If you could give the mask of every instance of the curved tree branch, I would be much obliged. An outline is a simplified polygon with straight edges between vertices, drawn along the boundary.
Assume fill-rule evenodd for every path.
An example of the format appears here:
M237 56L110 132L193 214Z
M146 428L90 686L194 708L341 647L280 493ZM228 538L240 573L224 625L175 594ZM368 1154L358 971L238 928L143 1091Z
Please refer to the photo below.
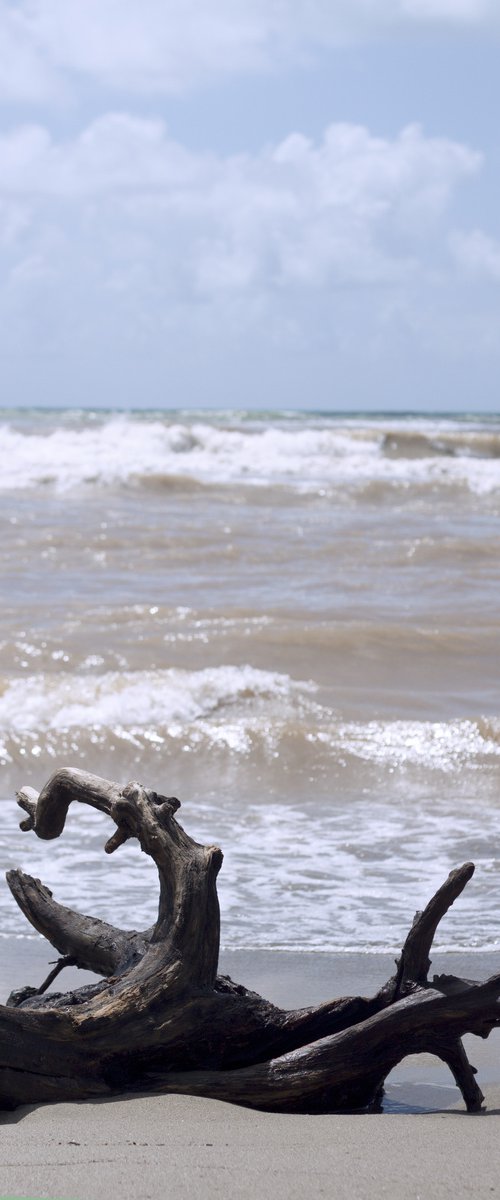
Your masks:
M103 976L108 976L138 961L145 952L148 934L122 930L95 917L85 916L55 901L51 891L44 884L19 870L14 869L7 872L6 878L13 897L32 926L49 941L60 954L71 957L79 967Z
M460 1040L467 1030L485 1037L500 1021L500 976L480 984L441 975L428 984L431 945L439 921L469 881L475 867L469 863L452 873L421 914L417 914L404 945L395 975L374 997L346 997L311 1008L286 1012L217 972L220 922L216 883L223 856L217 847L203 847L188 836L176 820L179 802L131 782L124 787L78 770L57 770L37 797L33 789L22 789L17 800L27 815L21 827L48 841L61 835L72 801L86 803L111 817L117 829L104 848L111 853L132 836L156 863L159 877L159 913L152 929L142 932L121 930L94 917L81 915L56 902L45 885L18 871L9 872L8 880L13 896L29 920L65 958L107 977L101 982L64 995L40 994L48 984L16 994L0 1010L0 1105L109 1094L136 1087L220 1097L242 1104L291 1111L320 1111L377 1106L388 1071L407 1054L429 1051L448 1063L470 1110L478 1110L483 1098Z

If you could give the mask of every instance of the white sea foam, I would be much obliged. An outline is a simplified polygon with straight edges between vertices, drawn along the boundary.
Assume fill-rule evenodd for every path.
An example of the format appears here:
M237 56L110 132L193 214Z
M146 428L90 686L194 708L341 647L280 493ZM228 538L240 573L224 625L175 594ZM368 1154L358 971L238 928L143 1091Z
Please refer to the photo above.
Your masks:
M0 486L5 489L50 486L61 492L82 486L140 485L149 482L166 485L178 478L204 484L283 485L305 493L348 488L357 492L375 484L399 488L460 486L483 495L500 490L500 458L488 455L478 434L459 432L439 437L421 434L410 437L406 425L402 434L395 423L387 428L376 424L288 428L276 424L262 429L226 428L202 422L174 423L159 419L142 420L123 415L98 423L72 428L62 426L47 433L21 431L8 425L0 426L0 453L3 464Z
M456 863L472 858L478 864L477 881L445 922L438 944L494 945L499 932L494 882L498 876L496 791L500 759L500 720L345 722L320 703L313 684L281 673L231 665L195 671L173 669L88 675L56 673L6 680L0 698L0 740L5 742L3 761L14 758L17 787L26 768L38 786L57 763L77 761L93 770L96 757L114 748L118 778L146 769L146 777L180 781L185 760L191 762L198 799L191 801L182 788L181 823L201 842L221 844L226 856L220 882L224 945L319 949L384 949L401 944L415 908L422 906ZM102 865L102 847L109 833L101 815L77 805L56 848L19 833L15 803L2 802L0 868L18 865L44 879L63 902L127 926L147 927L154 918L156 886L152 870L131 844L113 859L113 885ZM24 927L6 893L0 895L1 929L17 933Z
M47 674L7 680L0 694L0 729L5 733L60 731L101 727L110 730L130 728L152 733L160 728L173 737L195 728L209 728L201 723L215 719L214 739L221 739L220 724L231 728L239 723L231 716L233 708L241 706L252 711L264 704L269 708L288 708L290 714L295 711L298 698L314 692L314 685L306 681L294 681L287 675L246 666L230 665L196 671L173 669L130 672L107 672L99 675ZM242 717L240 723L243 729L246 720Z
M287 675L244 666L229 665L199 670L108 671L101 674L50 673L6 680L0 692L0 755L5 763L10 757L9 740L20 746L28 737L29 753L37 758L49 739L51 746L65 745L64 736L93 736L99 744L111 736L139 747L160 749L171 739L192 747L211 746L238 755L249 755L255 748L275 753L286 738L289 754L295 743L339 767L358 762L377 764L390 770L413 767L450 773L462 766L475 766L500 759L500 721L460 719L436 722L412 720L346 721L316 700L316 686L310 681L296 680Z
M255 946L315 950L386 950L401 946L416 908L422 908L456 863L473 858L479 866L475 877L463 898L448 915L436 938L438 946L494 947L500 936L495 885L500 864L495 858L497 815L494 804L485 808L479 832L474 804L467 798L452 805L431 795L418 805L394 803L392 797L358 797L355 803L314 806L264 798L259 802L222 804L213 798L183 805L179 814L182 825L203 844L221 844L225 859L218 883L222 914L222 945ZM0 867L5 870L22 862L24 869L42 878L62 902L126 927L147 928L155 918L158 890L153 864L129 842L103 870L103 846L110 832L106 818L85 806L74 805L62 837L53 844L22 834L17 827L18 811L14 804L3 804L0 831ZM5 888L0 895L0 920L2 931L17 934L27 927Z

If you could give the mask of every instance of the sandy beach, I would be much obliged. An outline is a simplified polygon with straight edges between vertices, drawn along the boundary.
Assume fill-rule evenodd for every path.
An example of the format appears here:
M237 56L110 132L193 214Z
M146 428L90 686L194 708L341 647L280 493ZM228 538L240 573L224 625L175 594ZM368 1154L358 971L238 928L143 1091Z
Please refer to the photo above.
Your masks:
M1 1137L1 1196L59 1200L99 1200L103 1196L151 1200L167 1196L183 1198L230 1196L284 1200L314 1196L334 1197L338 1200L391 1198L421 1200L460 1196L491 1197L498 1191L500 1172L500 1087L488 1089L488 1113L470 1117L455 1109L431 1114L372 1115L296 1116L259 1113L208 1100L170 1096L25 1109L6 1118Z
M0 1197L35 1200L99 1200L101 1196L153 1200L162 1197L269 1197L275 1200L319 1196L366 1198L436 1198L456 1196L490 1197L498 1190L500 1169L500 1033L484 1042L474 1037L465 1040L487 1102L484 1114L469 1116L447 1070L429 1055L406 1059L389 1077L384 1113L307 1116L256 1112L212 1100L172 1095L125 1097L110 1101L26 1107L1 1115L0 1160ZM287 1005L314 1003L330 994L373 991L392 970L391 955L278 954L271 952L226 952L221 955L222 970L260 990L276 1002ZM2 1000L8 986L41 980L52 955L41 939L3 939ZM436 955L432 968L483 978L499 969L498 954ZM87 979L83 972L67 971L64 987Z

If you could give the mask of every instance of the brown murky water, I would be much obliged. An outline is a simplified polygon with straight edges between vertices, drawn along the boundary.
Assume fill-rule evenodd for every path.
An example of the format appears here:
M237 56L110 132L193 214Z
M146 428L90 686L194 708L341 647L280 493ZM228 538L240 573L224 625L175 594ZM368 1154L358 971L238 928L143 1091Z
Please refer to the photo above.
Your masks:
M1 585L0 652L1 866L21 863L47 881L60 899L134 925L149 923L155 907L155 879L132 845L115 856L116 885L110 897L102 847L106 834L94 811L75 811L61 841L48 846L18 832L13 792L23 782L41 786L56 765L72 763L120 780L135 777L180 797L186 828L201 840L218 841L226 853L220 881L224 945L387 950L398 943L411 915L453 865L472 857L479 867L465 897L443 925L441 942L493 948L498 943L500 748L500 539L500 420L495 418L337 417L307 414L267 415L188 413L141 413L3 412L0 424ZM0 894L0 927L11 935L24 930L4 888Z

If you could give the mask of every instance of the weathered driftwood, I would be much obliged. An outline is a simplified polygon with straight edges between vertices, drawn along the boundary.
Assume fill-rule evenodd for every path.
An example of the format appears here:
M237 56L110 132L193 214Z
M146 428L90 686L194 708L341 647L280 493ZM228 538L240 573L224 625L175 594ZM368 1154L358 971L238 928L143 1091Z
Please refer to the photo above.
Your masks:
M46 886L16 869L7 876L12 893L28 920L64 956L41 988L14 992L0 1009L0 1107L10 1108L27 1103L109 1096L126 1090L196 1094L269 1110L319 1112L379 1107L385 1080L394 1066L409 1053L429 1051L448 1063L470 1111L480 1110L483 1099L460 1039L467 1030L485 1038L500 1021L500 974L481 984L443 975L428 983L429 953L438 923L469 880L475 868L469 863L453 872L422 913L417 913L393 976L375 996L335 999L313 1008L285 1011L218 973L219 919L216 879L223 859L219 848L200 846L186 834L174 817L180 803L133 783L123 787L75 769L57 771L38 795L27 787L17 797L27 816L20 826L47 840L61 835L71 801L84 802L109 815L117 826L105 849L109 854L133 836L158 867L160 888L157 924L146 931L125 931L57 904ZM43 994L59 970L70 962L105 977L102 981L66 994Z

